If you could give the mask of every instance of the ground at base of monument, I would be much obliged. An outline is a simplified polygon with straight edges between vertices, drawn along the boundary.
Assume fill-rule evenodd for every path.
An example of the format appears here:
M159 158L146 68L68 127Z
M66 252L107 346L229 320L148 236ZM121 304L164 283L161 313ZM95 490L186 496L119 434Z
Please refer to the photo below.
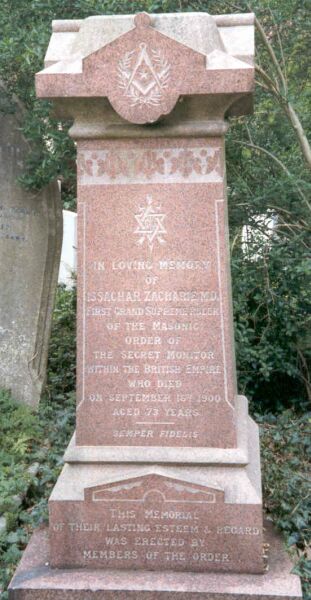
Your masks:
M48 562L48 529L42 529L35 532L24 554L23 558L9 587L9 600L214 600L301 600L302 595L299 577L290 573L293 566L286 552L281 538L268 523L266 530L265 540L269 547L269 570L262 575L199 573L188 573L110 570L68 569L50 569Z

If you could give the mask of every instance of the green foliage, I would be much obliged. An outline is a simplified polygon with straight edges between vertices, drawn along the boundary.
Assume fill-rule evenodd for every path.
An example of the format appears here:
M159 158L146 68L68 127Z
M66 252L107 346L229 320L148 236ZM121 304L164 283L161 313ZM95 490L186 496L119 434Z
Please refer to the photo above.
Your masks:
M235 252L232 263L234 291L234 302L238 366L240 388L256 401L260 400L262 408L268 409L272 406L278 410L291 404L303 407L303 388L308 381L306 362L310 357L310 309L310 293L306 283L311 273L311 264L307 261L304 248L291 238L287 240L281 237L276 244L268 245L258 260L249 260L240 252Z
M297 418L293 412L289 410L278 416L270 415L265 417L255 416L261 425L261 452L263 471L264 505L268 515L285 537L287 547L292 550L293 557L296 563L295 571L302 579L305 598L311 598L311 561L308 553L311 542L310 516L311 502L311 496L309 470L311 455L311 413L307 414L303 417Z
M66 394L70 393L75 389L76 337L75 331L76 325L76 292L74 288L70 293L64 286L59 286L57 292L55 307L53 315L53 327L49 349L48 368L47 393L61 402Z
M8 392L0 390L0 408L2 416L0 428L0 514L4 513L6 520L6 529L0 536L0 589L8 584L20 559L23 551L34 528L48 520L47 500L63 465L63 454L74 428L75 404L74 388L75 348L75 291L67 291L60 286L57 297L51 337L47 392L36 412L32 412L27 406L15 404ZM35 463L40 466L35 476L28 468ZM5 600L7 592L3 592L1 599Z
M34 481L34 477L27 469L30 463L31 451L40 432L39 423L37 418L28 407L15 403L11 397L10 393L4 390L0 390L0 409L1 413L0 430L0 515L4 514L7 526L6 531L0 535L0 590L2 581L7 584L13 573L14 567L22 555L18 544L22 540L26 541L25 532L20 532L17 526L17 515L20 509L25 491Z
M17 461L24 456L27 450L24 444L36 438L38 425L35 417L27 406L18 404L13 401L9 392L4 390L0 390L0 401L1 423L0 452L5 452L6 448L10 447L10 454L14 456ZM16 440L16 431L22 431L24 443L22 444ZM14 426L12 431L12 425Z
M306 403L311 397L310 381L308 371L311 355L310 334L308 337L308 315L310 311L310 209L307 204L310 193L310 177L298 152L291 151L295 144L293 132L270 99L262 98L258 106L271 105L266 108L272 127L264 127L259 113L250 119L241 119L230 132L227 146L231 248L234 310L236 327L237 359L240 387L263 408L280 409L291 404ZM269 213L276 220L276 227L272 236L268 234L265 224L259 224L258 216ZM246 254L242 244L242 225L251 226L255 234L247 244Z
M57 177L62 182L62 193L63 205L65 209L75 209L76 183L75 148L73 142L68 134L69 123L65 122L61 125L57 120L50 117L51 106L49 102L37 101L33 102L32 110L27 111L23 125L23 132L26 137L31 143L31 149L27 161L27 167L24 174L20 179L21 184L28 189L39 189L43 187Z
M0 462L1 466L0 475L0 513L15 511L20 501L20 496L30 483L32 478L25 468L27 464L32 445L37 437L39 432L38 422L36 417L32 413L28 407L15 403L12 399L9 392L0 389L0 410L1 414L0 433Z

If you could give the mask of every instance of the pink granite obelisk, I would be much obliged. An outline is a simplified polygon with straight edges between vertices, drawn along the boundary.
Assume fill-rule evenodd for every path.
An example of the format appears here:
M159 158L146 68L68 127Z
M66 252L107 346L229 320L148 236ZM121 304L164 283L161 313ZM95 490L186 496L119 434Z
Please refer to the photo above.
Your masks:
M276 598L277 588L263 572L263 531L258 428L248 415L247 400L237 394L234 355L227 221L224 139L227 128L226 118L251 112L254 81L253 15L228 15L213 17L205 13L149 15L143 13L136 16L93 17L80 21L55 21L44 70L36 75L37 96L52 99L59 114L75 119L70 133L77 144L78 188L78 346L77 429L65 455L65 465L50 498L49 565L45 583L51 599L57 598L56 589L62 589L64 598L118 598L117 589L127 598L177 598L192 598L192 590L202 599L211 597L213 577L219 578L218 591L227 599L246 593L250 583L254 598L264 583ZM95 578L83 587L75 579L82 568ZM49 583L56 567L69 576ZM164 587L153 588L148 577L152 571ZM12 583L13 598L24 599L21 588ZM289 577L299 598L299 585ZM223 578L234 577L222 589ZM101 595L85 595L97 588ZM70 573L75 583L68 591ZM173 574L177 589L168 578Z

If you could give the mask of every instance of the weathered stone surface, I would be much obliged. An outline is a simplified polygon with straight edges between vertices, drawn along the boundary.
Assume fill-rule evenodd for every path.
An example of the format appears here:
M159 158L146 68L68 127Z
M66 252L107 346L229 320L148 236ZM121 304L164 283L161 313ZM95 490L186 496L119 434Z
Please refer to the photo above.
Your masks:
M22 173L29 147L20 131L23 110L16 99L9 101L4 86L0 84L0 95L6 107L0 114L0 269L1 286L0 307L0 386L10 389L17 400L34 406L38 403L45 378L48 346L54 298L57 282L62 236L62 216L59 190L56 182L39 192L28 193L18 184L17 179Z
M144 460L149 460L150 465L120 464L103 464L103 457L95 464L72 462L64 467L50 498L50 562L53 567L68 566L130 568L156 570L170 569L174 570L252 572L261 572L263 568L262 555L262 509L258 430L252 419L247 420L247 464L227 464L211 457L205 466L200 457L204 449L197 449L197 453L188 466L157 466L144 448ZM119 462L125 462L124 458L133 448L123 448L123 455L119 454ZM94 458L89 454L91 448L84 448L87 460L94 462ZM181 449L172 447L177 461ZM137 451L136 462L142 461ZM200 467L194 465L195 461L202 463Z
M226 51L230 55L250 63L254 63L254 36L253 32L254 14L209 15L205 13L174 13L170 14L154 14L150 15L153 24L161 33L174 39L203 54L207 54L217 49ZM133 26L133 15L119 15L115 16L101 15L82 20L55 20L52 24L52 34L45 59L46 68L59 61L70 60L74 57L86 56L112 41L117 37L129 31ZM214 24L218 25L216 31Z
M242 396L237 396L235 412L237 440L237 446L224 448L219 447L178 445L144 446L143 455L144 463L188 464L215 464L225 466L231 465L238 466L247 466L249 462L249 452L248 448L250 420L248 416L248 400ZM135 445L135 439L132 446L121 445L107 446L89 445L76 445L76 434L74 434L65 453L65 461L72 463L78 462L85 463L91 462L96 463L104 462L115 463L124 463L141 462L142 456L142 446ZM257 440L257 432L255 427L254 435Z
M249 442L248 465L231 467L223 465L207 466L161 466L84 464L72 463L64 468L50 499L50 562L53 567L75 566L130 569L239 572L262 572L262 515L259 454L257 426L250 420L248 431Z
M218 94L251 94L254 83L254 66L236 58L227 52L222 42L215 21L205 13L200 21L198 17L177 17L171 24L171 34L167 35L161 32L161 21L154 19L144 12L131 19L133 27L124 33L122 21L115 21L115 35L110 42L105 35L101 46L87 50L86 39L94 36L86 21L86 33L83 24L78 34L76 52L73 47L71 57L53 64L36 75L37 95L43 98L77 97L81 98L106 97L118 114L129 122L138 124L153 123L163 116L171 112L180 97L202 95L207 97ZM207 25L208 41L203 53L200 41ZM192 43L190 48L187 43L191 30L192 40L198 39L198 46ZM166 19L166 28L169 28L170 19ZM102 21L102 29L106 25Z
M267 524L265 542L269 544L269 570L261 575L202 573L183 573L140 571L136 570L126 571L119 570L73 569L68 570L60 569L50 569L49 560L48 535L46 529L36 532L25 552L21 563L10 585L9 600L16 600L185 600L301 600L302 595L299 576L291 574L292 565L284 549L283 540L271 529L271 525Z

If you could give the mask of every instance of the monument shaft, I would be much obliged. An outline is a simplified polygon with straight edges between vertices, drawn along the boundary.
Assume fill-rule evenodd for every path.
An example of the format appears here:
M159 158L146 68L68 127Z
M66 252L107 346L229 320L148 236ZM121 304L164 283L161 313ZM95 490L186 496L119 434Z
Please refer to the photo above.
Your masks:
M236 400L233 357L231 306L229 300L229 270L227 254L226 208L223 174L223 141L219 138L164 138L164 139L86 141L78 143L79 197L79 215L78 374L77 444L84 446L101 445L105 446L236 447L234 411Z

